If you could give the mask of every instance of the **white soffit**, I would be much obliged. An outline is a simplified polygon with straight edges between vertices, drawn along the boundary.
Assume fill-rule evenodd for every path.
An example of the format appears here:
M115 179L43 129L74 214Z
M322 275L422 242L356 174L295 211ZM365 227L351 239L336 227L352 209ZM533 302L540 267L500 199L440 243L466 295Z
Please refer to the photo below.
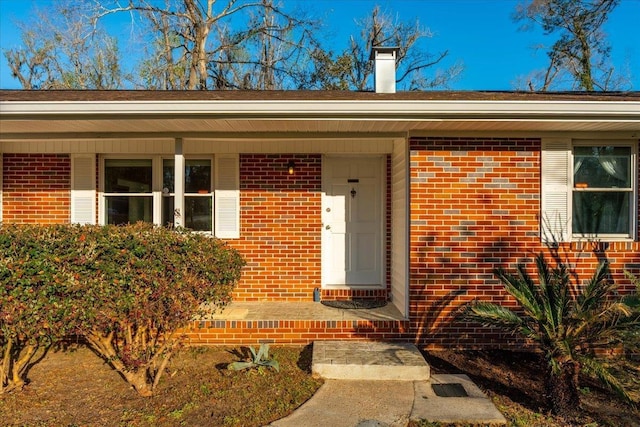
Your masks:
M569 117L590 116L605 116L628 115L640 120L640 102L628 101L515 101L431 100L425 101L403 100L372 101L368 100L350 101L253 100L197 101L177 101L41 101L35 102L13 101L0 101L0 117L7 118L18 115L27 115L58 116L65 115L82 116L91 115L124 116L175 115L179 116L200 115L242 116L249 118L253 116L274 117L326 116L331 117L372 115L393 117L402 115L414 118L423 115L438 117L455 116L471 116L490 117L495 115L502 116L565 116Z
M151 133L212 132L217 133L278 132L299 132L402 133L416 131L596 131L640 131L640 102L632 101L520 100L250 100L168 100L146 101L0 101L0 135L26 135L41 132L53 134L69 133Z

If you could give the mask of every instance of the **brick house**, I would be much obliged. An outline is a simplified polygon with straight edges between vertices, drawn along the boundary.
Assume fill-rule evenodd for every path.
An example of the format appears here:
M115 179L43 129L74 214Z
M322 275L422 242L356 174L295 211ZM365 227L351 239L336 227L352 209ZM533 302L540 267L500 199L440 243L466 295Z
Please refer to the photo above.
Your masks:
M615 278L632 290L622 271L640 274L639 207L640 93L569 93L423 92L389 93L296 92L0 91L0 220L15 223L118 223L137 221L181 225L225 239L248 260L229 311L194 324L189 336L199 343L304 343L319 339L375 339L412 341L428 346L485 346L511 339L454 319L453 312L475 297L512 305L491 273L496 266L512 267L551 245L570 258L577 274L586 279L600 259L608 258ZM327 308L313 301L315 290L324 300L355 297L388 300L385 309L346 311Z

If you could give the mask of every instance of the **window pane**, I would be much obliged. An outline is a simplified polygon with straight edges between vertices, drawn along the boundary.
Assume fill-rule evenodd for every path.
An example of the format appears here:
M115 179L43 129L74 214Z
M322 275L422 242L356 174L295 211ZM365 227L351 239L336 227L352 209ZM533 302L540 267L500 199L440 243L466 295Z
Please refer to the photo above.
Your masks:
M175 173L174 168L174 160L168 160L166 158L163 162L163 192L174 193L174 183L175 179L174 178Z
M185 164L185 193L211 193L211 160L186 159ZM175 179L174 160L167 159L163 161L163 189L167 189L167 192L174 193L175 189L174 185Z
M197 231L212 231L212 197L185 197L185 227Z
M173 227L174 221L174 196L162 196L162 225L164 226Z
M122 196L106 196L107 224L112 224L117 225L130 223L134 223L140 221L152 223L152 215L153 211L152 206L153 202L152 197L144 196L145 197Z
M613 234L628 234L630 229L630 206L631 192L583 192L575 191L573 194L573 233L584 235Z
M151 192L152 184L152 163L150 159L142 159L138 160L126 159L105 159L105 193L147 193Z
M212 231L212 197L191 197L185 196L185 214L184 227L198 231ZM172 227L174 223L174 196L164 196L162 199L162 225Z
M185 193L211 193L211 160L186 160L185 175Z
M596 147L588 146L590 147L575 147L574 152L574 186L577 188L631 188L631 147L604 147L600 146Z

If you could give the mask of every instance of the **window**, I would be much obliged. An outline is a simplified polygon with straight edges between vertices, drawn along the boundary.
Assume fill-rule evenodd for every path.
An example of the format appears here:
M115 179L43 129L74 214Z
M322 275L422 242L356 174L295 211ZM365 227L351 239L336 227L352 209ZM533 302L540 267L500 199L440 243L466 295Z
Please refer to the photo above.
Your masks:
M153 222L152 159L105 159L104 168L104 192L106 224L119 224L134 223L139 221L148 222Z
M176 158L164 158L160 156L152 156L145 158L113 158L107 155L102 161L100 209L100 222L106 224L126 224L140 221L172 226L175 218L180 218L184 227L196 231L212 233L221 238L239 238L239 191L238 156L229 154L206 158L201 157L184 159L183 185L176 186ZM176 212L176 197L184 197L183 212Z
M572 231L574 235L587 236L598 236L629 235L632 219L631 203L633 194L632 177L632 156L631 147L617 146L575 146L573 152L573 181L572 210L573 214Z
M569 139L551 139L543 141L542 160L542 220L541 227L543 240L556 242L586 239L628 240L636 238L636 225L638 221L637 194L638 189L637 160L637 142L617 141L573 141Z
M185 163L184 210L184 226L195 231L206 231L211 232L213 228L213 210L212 175L211 159L200 159L196 160L186 159ZM175 197L174 190L175 160L163 159L163 186L162 209L162 224L172 224L174 219L174 203Z

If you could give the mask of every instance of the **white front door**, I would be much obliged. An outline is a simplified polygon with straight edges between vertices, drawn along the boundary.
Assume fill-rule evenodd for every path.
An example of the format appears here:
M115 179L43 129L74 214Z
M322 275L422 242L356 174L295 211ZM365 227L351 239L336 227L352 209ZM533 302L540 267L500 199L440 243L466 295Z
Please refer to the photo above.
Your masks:
M322 282L324 286L336 286L379 287L383 285L383 166L383 157L325 157L323 161L322 234Z

